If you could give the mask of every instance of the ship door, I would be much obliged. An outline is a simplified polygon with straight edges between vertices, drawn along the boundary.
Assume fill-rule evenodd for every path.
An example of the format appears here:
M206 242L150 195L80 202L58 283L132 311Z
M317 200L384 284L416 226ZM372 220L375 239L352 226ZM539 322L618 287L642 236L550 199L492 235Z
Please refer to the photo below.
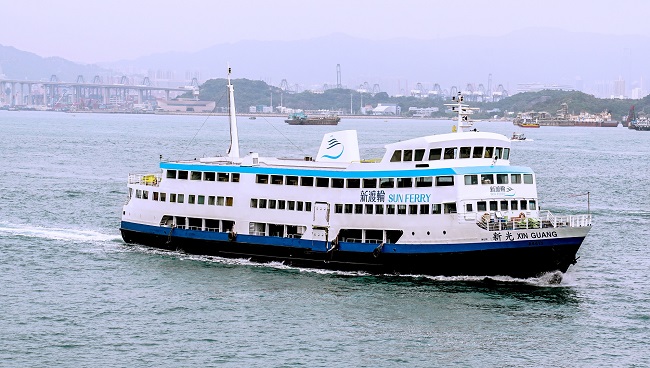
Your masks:
M315 202L313 208L313 214L312 231L313 239L316 240L328 241L329 220L330 212L330 207L329 203L321 202Z

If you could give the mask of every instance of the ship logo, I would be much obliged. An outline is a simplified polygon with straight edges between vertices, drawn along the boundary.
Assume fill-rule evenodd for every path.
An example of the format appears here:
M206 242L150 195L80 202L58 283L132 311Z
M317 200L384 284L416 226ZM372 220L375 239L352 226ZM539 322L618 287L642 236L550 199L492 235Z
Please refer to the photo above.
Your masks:
M332 135L331 137L328 141L328 145L326 149L327 152L333 154L325 154L321 157L330 159L335 160L342 156L342 155L344 151L344 145L335 138ZM341 148L336 148L336 147L340 147Z

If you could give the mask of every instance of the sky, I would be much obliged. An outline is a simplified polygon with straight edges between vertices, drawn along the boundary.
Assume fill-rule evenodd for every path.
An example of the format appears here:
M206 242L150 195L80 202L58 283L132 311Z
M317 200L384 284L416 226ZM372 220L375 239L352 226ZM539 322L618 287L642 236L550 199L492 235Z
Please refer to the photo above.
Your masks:
M498 36L529 27L551 27L570 31L617 35L650 35L650 0L453 0L448 1L428 0L231 0L113 0L109 1L87 0L0 0L0 44L31 52L44 57L57 56L80 63L97 63L132 59L156 53L175 51L197 51L216 44L233 43L244 40L283 41L306 39L338 33L371 40L381 40L398 38L431 39L471 35Z

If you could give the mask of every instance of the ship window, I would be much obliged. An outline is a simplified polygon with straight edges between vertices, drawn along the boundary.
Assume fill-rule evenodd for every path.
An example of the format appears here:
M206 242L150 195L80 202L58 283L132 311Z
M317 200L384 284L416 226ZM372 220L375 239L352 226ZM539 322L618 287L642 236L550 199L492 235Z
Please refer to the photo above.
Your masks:
M383 230L365 230L365 242L368 243L372 243L379 244L383 242Z
M414 161L422 161L424 156L425 150L423 149L416 149L415 152Z
M344 188L344 179L340 178L332 178L331 180L331 184L332 188Z
M521 200L520 203L520 209L523 210L527 210L527 201L525 200Z
M529 203L529 210L536 210L536 202L534 200L530 200Z
M503 159L505 160L509 160L509 156L510 150L509 148L504 148L503 155Z
M268 184L268 175L258 174L256 176L256 183L263 184Z
M403 159L403 161L412 161L413 157L413 151L411 150L404 150Z
M213 172L206 172L205 171L203 180L206 181L215 181L215 173Z
M172 179L176 179L176 170L167 170L166 177Z
M250 207L253 208L257 208L258 202L259 201L255 198L252 198L250 203Z
M284 225L274 224L268 224L269 235L271 236L280 237L284 237Z
M368 214L373 214L373 205L371 204L366 204L365 207L365 213Z
M516 200L511 200L510 203L511 210L518 210L518 201Z
M311 202L305 202L305 211L310 212L311 212L311 206L312 206Z
M178 179L187 180L188 178L188 172L186 171L178 171Z
M508 202L507 200L504 200L500 201L500 210L503 211L507 211L508 209Z
M483 147L474 147L473 153L472 157L475 158L482 158L483 152Z
M158 200L159 193L157 192L153 192L153 197L151 198L155 201L159 201Z
M231 176L231 181L234 182L239 182L240 180L240 174L238 173L233 173Z
M533 175L531 174L524 174L523 177L524 184L533 184Z
M218 173L217 176L217 181L222 182L228 182L229 180L229 173ZM267 179L268 181L268 176Z
M436 178L436 186L453 186L454 184L454 180L453 176L439 176L437 177Z
M455 202L451 203L445 203L443 204L444 208L444 213L447 214L453 213L457 213L456 204Z
M418 205L416 204L410 204L409 207L409 214L418 214Z
M195 202L195 195L189 195L188 198L188 204L194 204Z
M215 205L215 196L209 196L208 199L208 205Z
M394 179L392 178L381 178L379 184L380 184L380 188L394 188Z
M329 178L325 178L319 177L317 178L316 179L316 186L319 187L329 187Z
M296 176L286 176L285 179L285 184L288 185L298 185L298 177Z
M429 214L430 210L430 208L429 204L421 204L420 207L420 214Z
M406 205L404 204L401 204L397 205L397 214L404 215L407 213L406 210Z
M271 175L271 184L282 185L284 180L282 175Z
M354 213L357 214L362 214L363 212L363 205L361 204L355 204L354 207Z
M484 158L493 158L492 154L493 152L493 147L485 147Z
M360 188L360 179L347 179L347 188Z
M224 197L222 196L217 196L217 205L219 206L223 206L224 204Z
M283 210L286 208L286 201L284 200L278 200L278 209Z
M493 174L482 174L481 177L481 183L484 184L493 184L494 182L494 178Z
M391 215L394 214L395 214L395 205L386 205L386 210L387 214Z
M460 157L461 159L466 158L470 158L471 154L471 147L461 147L460 150Z
M296 204L296 210L299 211L303 211L303 202L301 201L297 201Z
M491 211L496 211L498 210L498 206L496 205L498 205L497 201L491 201L489 202L490 210Z
M133 188L128 188L128 198L132 198L133 194Z
M450 148L445 148L444 155L444 159L453 159L457 158L457 147L448 147Z
M258 204L258 208L266 208L267 204L267 200L265 199L259 199Z
M177 203L183 203L184 201L184 194L178 194L177 197Z
M416 187L432 187L433 185L433 178L429 176L427 177L418 177L416 180Z
M380 204L376 204L375 207L375 214L383 214L384 212L384 206Z
M136 198L140 198L138 199L142 198L142 191L139 189L137 189L136 192Z
M484 212L488 209L487 208L486 204L487 205L485 201L481 201L477 202L477 211L480 212Z
M235 222L233 221L226 220L222 220L222 225L221 227L222 231L226 232L231 231L234 229Z
M312 177L301 177L300 185L303 186L313 186L314 178Z
M401 160L402 151L400 150L395 150L393 153L392 158L391 156L390 162L400 162Z
M335 213L343 213L343 205L341 204L335 204Z
M400 188L408 188L412 187L412 178L398 178L397 181L397 187Z
M202 228L202 219L198 218L188 218L188 228L194 230L201 230Z
M148 199L148 192L147 190L143 190L142 195L142 199L146 199L144 200Z
M499 159L503 158L502 157L502 152L503 148L501 147L495 147L495 157Z
M465 185L477 185L478 183L478 175L465 175L464 177L465 181Z
M268 208L271 209L276 209L276 207L277 201L273 199L270 199L268 202Z
M433 148L435 149L431 149L429 153L429 160L440 160L441 158L442 149L440 148Z
M497 180L497 184L508 184L508 174L497 174L496 176Z
M205 229L208 231L214 231L218 232L219 230L219 220L211 219L205 219Z
M201 172L193 171L191 173L191 180L201 180L202 174Z
M441 214L441 204L432 204L432 214Z
M467 203L466 206L466 212L473 212L473 204L471 203Z
M170 193L170 198L169 202L175 203L176 201L176 194L174 193Z
M293 210L291 211L295 210L295 201L287 201L288 209L289 210Z
M521 178L521 174L511 174L511 183L514 184L521 184L522 180Z
M377 186L377 179L375 178L371 178L373 179L363 179L363 188L376 188Z
M160 194L160 200L161 202L165 202L166 200L166 193L162 192Z
M205 203L205 196L203 195L198 195L197 200L197 204L202 205Z
M352 213L353 206L351 205L353 204L345 204L345 213L348 214Z

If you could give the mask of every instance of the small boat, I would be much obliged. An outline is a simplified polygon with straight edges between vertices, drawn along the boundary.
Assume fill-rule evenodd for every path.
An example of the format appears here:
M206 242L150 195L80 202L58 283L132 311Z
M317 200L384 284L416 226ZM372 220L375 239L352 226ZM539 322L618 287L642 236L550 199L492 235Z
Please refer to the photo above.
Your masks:
M463 103L463 95L454 96L449 106L458 113L455 132L416 137L386 144L381 160L361 160L356 130L326 131L316 155L291 159L263 156L255 151L240 155L233 89L228 72L228 91L230 111L230 137L227 155L175 161L160 161L157 172L129 174L120 228L124 242L203 255L245 259L262 263L279 262L288 266L350 271L364 271L376 274L507 276L526 278L548 273L564 272L577 261L576 254L591 228L591 214L558 214L540 209L537 186L538 179L530 167L510 165L511 140L502 134L475 131L469 116L474 110Z
M537 121L537 120L534 122L528 121L524 119L524 120L520 125L520 127L525 128L539 128L540 126L540 125Z
M513 132L511 139L511 141L522 141L526 140L526 138L524 134L522 133Z
M340 122L340 117L335 115L326 115L308 116L303 112L297 112L289 115L288 119L285 120L285 122L291 125L336 125Z

